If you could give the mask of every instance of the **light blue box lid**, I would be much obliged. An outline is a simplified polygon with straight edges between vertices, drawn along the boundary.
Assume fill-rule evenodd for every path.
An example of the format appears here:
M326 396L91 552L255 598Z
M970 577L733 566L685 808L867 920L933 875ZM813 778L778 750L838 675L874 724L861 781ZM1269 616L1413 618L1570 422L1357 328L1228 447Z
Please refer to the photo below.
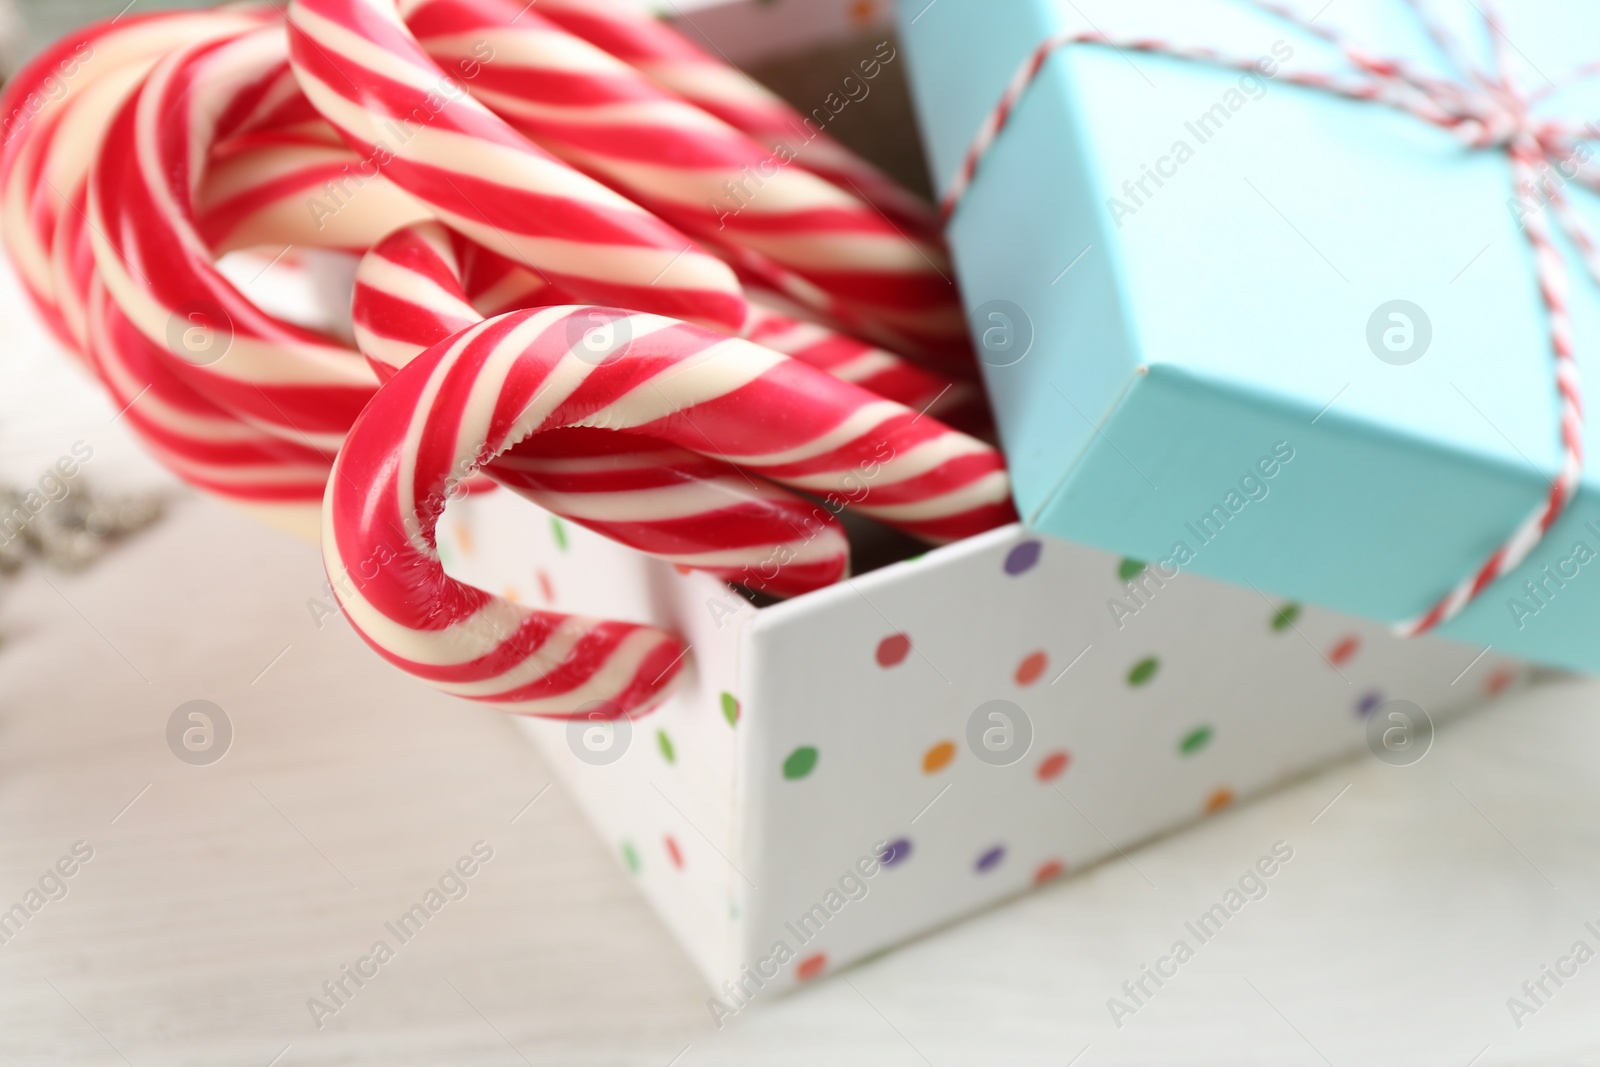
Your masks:
M1469 148L1447 132L1389 107L1341 99L1285 82L1284 72L1355 72L1331 46L1241 0L903 0L899 21L936 184L944 188L1020 62L1050 35L1096 29L1115 37L1150 36L1278 61L1273 79L1134 51L1076 45L1055 52L992 148L952 223L950 238L1024 519L1042 530L1104 549L1389 622L1416 616L1481 563L1546 494L1562 459L1549 330L1505 152ZM1566 515L1529 559L1439 632L1553 665L1600 671L1600 469L1595 469ZM1552 0L1523 0L1506 14L1506 44L1522 86L1533 92L1600 54L1600 9ZM1382 55L1403 56L1441 76L1457 77L1402 0L1342 0L1319 17ZM1600 294L1566 245L1571 278L1578 365L1600 382ZM1600 80L1555 93L1539 113L1600 121ZM1466 0L1434 4L1476 55L1486 54L1487 34ZM1583 223L1600 233L1600 194L1566 185ZM1586 450L1600 457L1600 434L1590 425Z

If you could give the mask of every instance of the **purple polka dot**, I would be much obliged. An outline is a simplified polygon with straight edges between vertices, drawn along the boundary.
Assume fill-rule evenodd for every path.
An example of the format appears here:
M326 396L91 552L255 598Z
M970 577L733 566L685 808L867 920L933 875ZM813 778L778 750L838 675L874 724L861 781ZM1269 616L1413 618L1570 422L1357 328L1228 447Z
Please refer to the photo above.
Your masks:
M1019 575L1033 568L1039 560L1042 548L1041 542L1037 540L1026 540L1014 546L1008 554L1004 563L1004 569L1007 574L1014 576Z
M880 863L885 867L897 865L908 857L911 851L911 842L905 838L899 838L887 844L879 851L878 856Z
M1004 857L1005 849L1003 845L997 845L982 854L977 860L975 866L976 870L980 872L986 872L999 864Z
M1368 692L1361 697L1356 706L1356 713L1363 717L1368 716L1383 700L1382 694L1376 690Z

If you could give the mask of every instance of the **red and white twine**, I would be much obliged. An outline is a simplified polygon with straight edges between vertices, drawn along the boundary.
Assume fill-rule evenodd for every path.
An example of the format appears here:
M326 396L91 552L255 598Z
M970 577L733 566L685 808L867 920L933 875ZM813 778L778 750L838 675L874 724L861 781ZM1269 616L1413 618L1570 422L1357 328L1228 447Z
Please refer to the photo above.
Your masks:
M1540 181L1540 167L1566 164L1590 136L1577 123L1535 116L1532 109L1552 92L1524 90L1513 77L1499 18L1486 3L1479 7L1487 34L1494 44L1494 65L1486 70L1472 65L1459 41L1416 0L1402 0L1462 77L1455 81L1426 74L1405 60L1381 57L1358 46L1336 30L1316 25L1297 12L1265 0L1250 0L1255 6L1338 48L1359 74L1281 71L1276 80L1331 94L1391 107L1452 133L1470 148L1505 152L1516 190L1544 196L1562 233L1579 254L1590 277L1600 285L1600 253L1558 184ZM1533 253L1536 279L1547 315L1561 414L1562 464L1545 497L1484 562L1421 615L1394 625L1396 632L1407 637L1425 633L1452 619L1497 579L1519 566L1564 512L1579 487L1583 458L1583 413L1579 371L1574 358L1566 261L1542 212L1532 210L1523 217L1523 232ZM939 208L947 224L969 191L980 165L1051 56L1069 45L1090 45L1163 56L1239 71L1258 71L1256 60L1150 37L1115 38L1095 31L1056 35L1041 43L1020 66L974 138ZM1600 73L1600 64L1587 64L1556 80L1559 87ZM1600 176L1580 172L1572 181L1600 193Z

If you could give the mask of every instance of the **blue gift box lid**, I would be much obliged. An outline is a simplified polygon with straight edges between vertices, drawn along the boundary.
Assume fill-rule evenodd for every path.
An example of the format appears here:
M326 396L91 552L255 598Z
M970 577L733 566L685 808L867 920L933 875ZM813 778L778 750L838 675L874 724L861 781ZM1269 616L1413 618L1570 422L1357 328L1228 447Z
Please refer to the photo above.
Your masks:
M1479 565L1546 496L1563 459L1550 330L1522 217L1549 207L1517 192L1505 151L1475 148L1408 113L1291 84L1287 72L1357 74L1328 42L1239 0L903 0L899 20L935 181L945 188L1021 61L1051 35L1089 30L1213 47L1261 64L1244 72L1131 50L1077 44L1054 51L989 151L950 225L950 240L1024 519L1041 530L1151 563L1158 575L1192 571L1383 621L1413 618ZM1600 670L1600 469L1594 470L1562 519L1527 560L1438 632L1560 667ZM1506 17L1502 46L1524 91L1535 92L1600 54L1600 9L1550 0L1522 0ZM1318 16L1381 55L1404 57L1439 76L1461 80L1403 0L1345 0ZM1600 377L1600 295L1572 248L1567 249L1578 365ZM1551 91L1539 114L1600 120L1600 80ZM1444 0L1434 5L1474 56L1488 56L1488 35L1471 3ZM1600 195L1553 173L1584 223L1600 233ZM1136 596L1107 608L1131 625L1157 602ZM1579 173L1595 142L1565 160ZM1600 458L1592 423L1586 450Z

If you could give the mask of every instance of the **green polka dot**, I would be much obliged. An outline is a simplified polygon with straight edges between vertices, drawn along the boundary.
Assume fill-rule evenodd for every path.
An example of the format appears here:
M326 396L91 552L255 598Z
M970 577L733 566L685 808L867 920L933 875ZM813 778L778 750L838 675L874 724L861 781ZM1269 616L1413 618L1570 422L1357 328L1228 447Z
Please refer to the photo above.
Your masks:
M1300 604L1293 602L1288 602L1278 609L1270 623L1272 629L1276 632L1282 632L1292 627L1299 617L1302 610Z
M562 551L567 551L569 546L564 524L558 516L551 515L551 529L553 538L558 548Z
M794 780L806 777L812 772L818 760L818 752L816 748L809 746L802 746L794 750L785 760L782 766L783 775L787 779Z
M731 693L722 692L720 696L722 712L730 727L737 725L740 713L740 707L736 698Z
M671 764L675 763L675 751L674 746L670 738L664 730L657 730L657 736L658 746L663 757L667 763Z
M1204 748L1212 739L1213 731L1210 726L1201 726L1187 734L1180 742L1179 748L1181 753L1185 755L1192 755Z
M631 842L624 841L621 845L621 850L624 861L630 872L635 874L639 873L641 865L637 851Z
M1149 682L1155 675L1159 668L1159 660L1154 657L1147 657L1134 665L1127 674L1128 685L1136 687L1141 686Z
M1118 576L1123 582L1131 581L1144 571L1147 565L1142 561L1126 558L1121 561L1118 570Z

